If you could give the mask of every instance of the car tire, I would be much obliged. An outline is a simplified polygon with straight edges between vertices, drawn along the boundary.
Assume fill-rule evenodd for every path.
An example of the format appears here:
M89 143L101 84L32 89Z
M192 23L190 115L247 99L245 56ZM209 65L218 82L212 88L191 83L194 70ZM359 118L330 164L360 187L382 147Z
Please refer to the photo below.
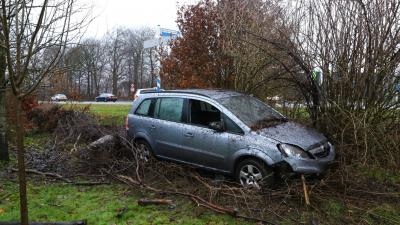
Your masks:
M147 142L148 141L142 140L144 139L140 139L135 141L135 145L138 149L140 154L139 155L139 159L145 161L147 164L153 157L154 159L153 151L151 147Z
M275 175L273 170L265 165L262 161L254 158L245 159L237 164L235 172L235 178L237 182L243 186L248 187L254 187L260 189L262 185L271 185L274 183L274 179Z

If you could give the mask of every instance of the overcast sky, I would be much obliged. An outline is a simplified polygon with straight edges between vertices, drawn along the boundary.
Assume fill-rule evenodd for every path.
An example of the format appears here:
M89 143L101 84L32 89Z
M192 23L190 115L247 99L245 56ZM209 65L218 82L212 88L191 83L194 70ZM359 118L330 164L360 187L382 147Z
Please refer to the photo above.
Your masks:
M159 24L162 28L177 29L176 20L177 5L193 4L199 1L197 0L82 0L86 4L93 7L93 16L95 16L94 21L89 26L85 35L87 37L101 37L109 30L115 27L140 28L145 26L155 28Z

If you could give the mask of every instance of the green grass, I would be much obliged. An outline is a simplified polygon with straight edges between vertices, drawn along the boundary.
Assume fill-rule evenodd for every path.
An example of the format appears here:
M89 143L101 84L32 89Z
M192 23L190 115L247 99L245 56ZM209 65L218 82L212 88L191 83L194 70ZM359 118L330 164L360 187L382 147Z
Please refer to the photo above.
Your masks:
M379 167L365 167L365 168L360 166L358 169L363 172L364 177L365 176L381 182L387 182L400 184L400 172L398 171L390 171L386 169Z
M125 119L128 113L132 106L130 105L107 104L105 104L99 105L93 104L95 105L90 105L90 111L94 113L102 125L123 125L125 121Z
M86 104L73 105L67 104L62 106L66 108L70 107L75 108L80 108L89 107L89 111L93 113L98 119L101 125L111 125L116 126L123 125L125 121L125 119L128 113L132 106L131 105L119 104L114 104L110 103L112 104L90 104L86 105Z
M30 145L41 147L46 143L47 143L51 135L50 133L36 132L30 132L25 134L24 141L25 146Z
M137 200L144 195L139 193L131 194L126 186L116 185L108 185L88 187L79 187L70 185L58 184L30 183L28 187L29 217L31 221L69 221L87 219L89 224L98 225L123 224L213 224L251 224L242 220L238 220L226 215L218 215L195 205L185 200L176 200L176 207L162 206L148 206L142 207L137 204ZM19 211L17 185L15 183L7 181L0 181L0 221L17 221L19 218ZM125 208L125 213L118 217L118 212Z

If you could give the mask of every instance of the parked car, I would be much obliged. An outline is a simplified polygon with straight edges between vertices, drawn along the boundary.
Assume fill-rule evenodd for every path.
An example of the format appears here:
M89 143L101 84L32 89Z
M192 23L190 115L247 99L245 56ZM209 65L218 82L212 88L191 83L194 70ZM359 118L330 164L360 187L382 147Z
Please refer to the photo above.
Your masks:
M95 98L96 102L108 102L110 101L115 102L117 101L117 97L112 94L108 93L104 93L102 94L101 94Z
M254 97L232 91L212 90L177 90L149 93L140 96L133 104L132 108L127 117L126 124L127 134L130 139L135 141L140 149L147 154L152 154L157 158L170 160L227 174L233 175L238 182L246 186L259 186L261 182L270 181L274 175L285 169L289 169L293 173L306 173L317 174L323 172L333 161L335 157L335 148L324 135L312 129L290 121L277 111Z
M51 97L51 101L58 101L56 102L61 101L67 101L68 99L66 95L64 94L55 94L55 95Z
M146 93L153 92L157 91L157 87L155 87L151 88L139 89L135 92L134 99L135 100L141 95ZM160 89L160 91L164 91L164 89Z

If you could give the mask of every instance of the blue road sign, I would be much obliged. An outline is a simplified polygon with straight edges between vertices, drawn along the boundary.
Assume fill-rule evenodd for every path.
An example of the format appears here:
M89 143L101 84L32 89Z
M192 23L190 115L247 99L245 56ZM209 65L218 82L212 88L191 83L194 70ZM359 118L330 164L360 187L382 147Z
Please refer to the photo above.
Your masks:
M157 87L157 91L160 91L161 86L161 82L160 78L157 78L156 81Z

